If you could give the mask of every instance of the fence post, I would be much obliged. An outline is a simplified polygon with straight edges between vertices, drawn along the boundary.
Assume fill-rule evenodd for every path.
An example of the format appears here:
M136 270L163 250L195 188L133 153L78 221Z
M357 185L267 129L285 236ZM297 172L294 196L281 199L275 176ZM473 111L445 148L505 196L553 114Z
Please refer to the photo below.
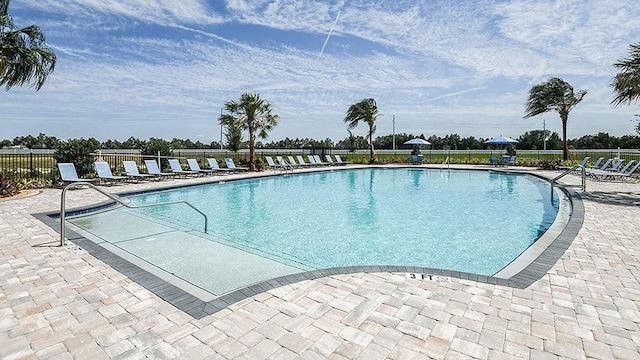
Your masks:
M32 177L34 173L33 162L33 151L34 150L30 149L30 171L29 176Z

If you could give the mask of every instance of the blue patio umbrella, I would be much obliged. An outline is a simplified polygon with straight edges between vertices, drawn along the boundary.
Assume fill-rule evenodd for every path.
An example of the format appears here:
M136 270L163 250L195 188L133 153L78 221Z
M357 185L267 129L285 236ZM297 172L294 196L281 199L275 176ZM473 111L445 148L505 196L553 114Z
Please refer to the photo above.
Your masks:
M408 145L430 145L431 143L423 139L419 138L414 138L403 143L403 144Z
M513 145L519 143L519 141L500 135L484 142L487 144L494 145L501 145L501 149L502 149L502 145Z
M501 135L493 138L484 142L487 144L496 145L503 145L516 144L520 142L518 141Z
M408 145L413 145L414 148L408 160L412 163L422 163L422 159L423 159L422 155L420 153L419 146L422 145L430 145L431 143L423 139L419 138L414 138L403 143L403 144Z

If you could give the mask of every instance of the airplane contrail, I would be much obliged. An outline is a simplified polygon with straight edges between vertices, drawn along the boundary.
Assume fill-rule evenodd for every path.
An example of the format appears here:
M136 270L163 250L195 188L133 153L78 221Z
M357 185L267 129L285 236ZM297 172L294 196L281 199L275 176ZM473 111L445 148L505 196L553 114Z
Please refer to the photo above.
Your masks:
M470 88L468 89L452 93L450 93L442 95L429 99L425 100L426 101L433 101L448 97L451 97L471 92L482 90L487 88L485 85L481 87Z
M330 38L334 30L340 15L340 10L339 10L333 24L327 37L322 47L318 56L318 60L321 57Z

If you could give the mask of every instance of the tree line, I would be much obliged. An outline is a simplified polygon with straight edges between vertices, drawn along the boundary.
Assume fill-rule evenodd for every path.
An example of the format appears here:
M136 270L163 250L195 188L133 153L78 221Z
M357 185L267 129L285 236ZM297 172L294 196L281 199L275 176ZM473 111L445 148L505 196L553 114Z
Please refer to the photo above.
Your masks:
M318 140L310 138L286 138L281 140L266 142L256 141L255 149L319 149L358 150L369 149L369 143L364 136L356 136L351 134L343 139L336 142L329 138ZM170 140L154 138L145 140L134 137L130 137L124 141L114 140L99 141L91 137L91 142L101 149L133 149L148 150L155 149L160 146L169 149L222 149L219 141L205 142L174 138ZM411 147L402 143L414 138L423 138L432 144L430 148L436 150L478 150L489 149L490 145L485 144L486 138L470 136L462 137L457 134L450 134L443 137L435 135L427 137L423 134L395 133L395 149L410 149ZM593 135L585 135L578 138L568 140L568 147L575 149L640 149L640 135L624 135L619 137L601 132ZM526 150L542 150L546 146L546 150L563 150L562 140L558 133L547 130L532 130L526 132L518 137L517 149ZM11 140L6 139L0 141L0 148L20 147L31 149L55 149L67 141L41 133L36 136L30 135L15 137ZM391 134L376 137L373 143L376 149L391 150L394 144L394 136ZM248 148L248 143L244 141L240 143L240 149ZM229 147L223 146L228 151Z

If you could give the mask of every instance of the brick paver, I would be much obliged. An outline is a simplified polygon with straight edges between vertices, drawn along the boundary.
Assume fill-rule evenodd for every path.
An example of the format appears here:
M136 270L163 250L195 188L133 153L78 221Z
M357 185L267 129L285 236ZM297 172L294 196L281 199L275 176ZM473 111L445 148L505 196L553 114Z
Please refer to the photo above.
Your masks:
M59 234L31 214L59 210L60 190L48 189L34 196L0 203L0 359L38 358L68 358L89 359L114 358L195 359L236 358L258 359L275 358L351 358L374 359L453 358L494 359L527 358L531 359L640 358L640 223L640 185L636 183L602 183L589 181L586 193L579 191L585 210L584 223L573 242L547 274L523 290L451 277L448 282L408 279L401 273L361 273L328 276L286 285L252 296L204 318L194 319L88 253L58 246ZM93 191L80 189L67 192L69 207L85 206L107 200ZM108 191L138 190L167 184L163 182L114 186ZM577 177L569 176L562 180L571 185L580 183ZM199 182L203 179L172 180L172 184ZM556 174L536 171L542 175L551 176Z

